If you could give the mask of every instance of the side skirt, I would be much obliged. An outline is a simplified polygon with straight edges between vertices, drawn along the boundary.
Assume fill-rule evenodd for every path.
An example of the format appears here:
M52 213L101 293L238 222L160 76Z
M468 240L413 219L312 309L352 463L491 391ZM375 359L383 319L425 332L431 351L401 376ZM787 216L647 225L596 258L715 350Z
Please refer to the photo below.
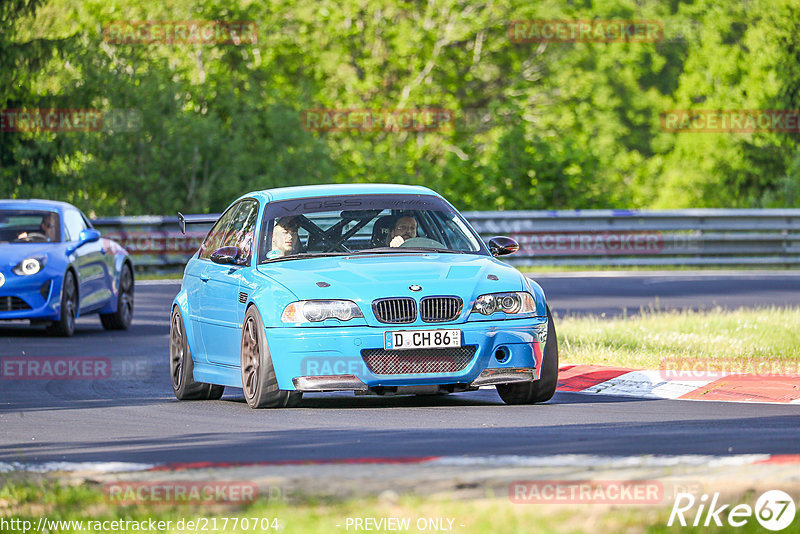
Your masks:
M224 366L194 361L194 367L193 378L197 381L207 383L242 388L241 371L238 366L234 367Z

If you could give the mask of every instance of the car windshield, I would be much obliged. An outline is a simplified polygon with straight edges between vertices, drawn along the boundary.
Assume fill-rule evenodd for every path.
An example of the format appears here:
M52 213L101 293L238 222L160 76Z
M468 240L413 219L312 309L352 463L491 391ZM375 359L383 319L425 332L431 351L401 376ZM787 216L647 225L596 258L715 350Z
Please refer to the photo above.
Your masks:
M455 210L440 198L427 195L363 195L290 200L270 203L264 214L260 263L329 255L383 254L422 252L488 254L479 237Z
M60 219L58 213L52 211L9 209L0 209L0 243L27 243L60 242L61 238L60 225Z

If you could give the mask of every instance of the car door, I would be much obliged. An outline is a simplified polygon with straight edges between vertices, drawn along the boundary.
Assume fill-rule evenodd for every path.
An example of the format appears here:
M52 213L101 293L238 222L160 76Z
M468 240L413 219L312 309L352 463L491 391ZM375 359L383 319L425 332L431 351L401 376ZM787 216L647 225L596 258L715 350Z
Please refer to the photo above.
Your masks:
M240 365L241 314L240 309L244 306L240 301L239 290L242 283L243 270L248 269L251 261L250 252L258 209L257 200L245 199L232 209L233 213L222 240L218 247L227 246L237 246L244 251L243 265L222 265L211 262L209 258L202 281L200 292L203 303L203 339L209 362L231 366Z
M79 303L79 308L81 313L87 312L102 306L107 302L110 295L106 282L106 269L104 261L104 252L101 242L97 241L83 244L74 250L71 261L77 271ZM82 214L76 209L68 207L63 214L65 227L67 234L67 239L73 247L79 243L80 233L89 227Z
M224 241L226 231L235 210L235 206L225 211L212 227L201 245L196 257L188 261L184 274L183 285L186 290L189 318L192 325L192 339L195 352L194 358L199 361L208 361L208 352L205 346L205 337L211 337L203 334L209 319L213 314L209 308L207 285L208 280L207 271L211 263L210 256Z

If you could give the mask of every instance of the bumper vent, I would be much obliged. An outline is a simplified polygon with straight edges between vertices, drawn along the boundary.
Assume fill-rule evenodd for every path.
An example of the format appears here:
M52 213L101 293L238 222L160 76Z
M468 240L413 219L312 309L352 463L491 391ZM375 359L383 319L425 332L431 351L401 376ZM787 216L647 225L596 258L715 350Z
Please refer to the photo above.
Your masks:
M435 297L426 297L421 300L420 305L420 314L422 321L430 323L454 321L460 314L462 309L462 301L459 297L451 296L437 296Z
M47 280L40 288L40 293L42 297L46 302L50 293L51 281L52 280Z
M389 350L379 349L366 349L361 351L362 358L370 371L377 375L418 374L429 374L450 373L463 371L473 358L477 350L477 345L468 345L457 348L430 349Z
M31 308L25 301L20 298L13 296L0 296L0 312L5 311L17 311L30 310Z
M373 301L372 307L376 318L379 322L391 324L402 324L413 323L416 319L416 304L413 298L401 297L399 298L392 298L380 299Z

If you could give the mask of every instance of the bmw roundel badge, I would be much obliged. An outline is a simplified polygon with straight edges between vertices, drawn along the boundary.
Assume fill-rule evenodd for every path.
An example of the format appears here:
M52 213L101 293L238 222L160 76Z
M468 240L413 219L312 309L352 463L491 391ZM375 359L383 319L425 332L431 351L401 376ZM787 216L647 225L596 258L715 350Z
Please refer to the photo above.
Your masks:
M409 286L409 288L410 290L416 292L421 291L422 287L421 286L416 284L413 284Z

